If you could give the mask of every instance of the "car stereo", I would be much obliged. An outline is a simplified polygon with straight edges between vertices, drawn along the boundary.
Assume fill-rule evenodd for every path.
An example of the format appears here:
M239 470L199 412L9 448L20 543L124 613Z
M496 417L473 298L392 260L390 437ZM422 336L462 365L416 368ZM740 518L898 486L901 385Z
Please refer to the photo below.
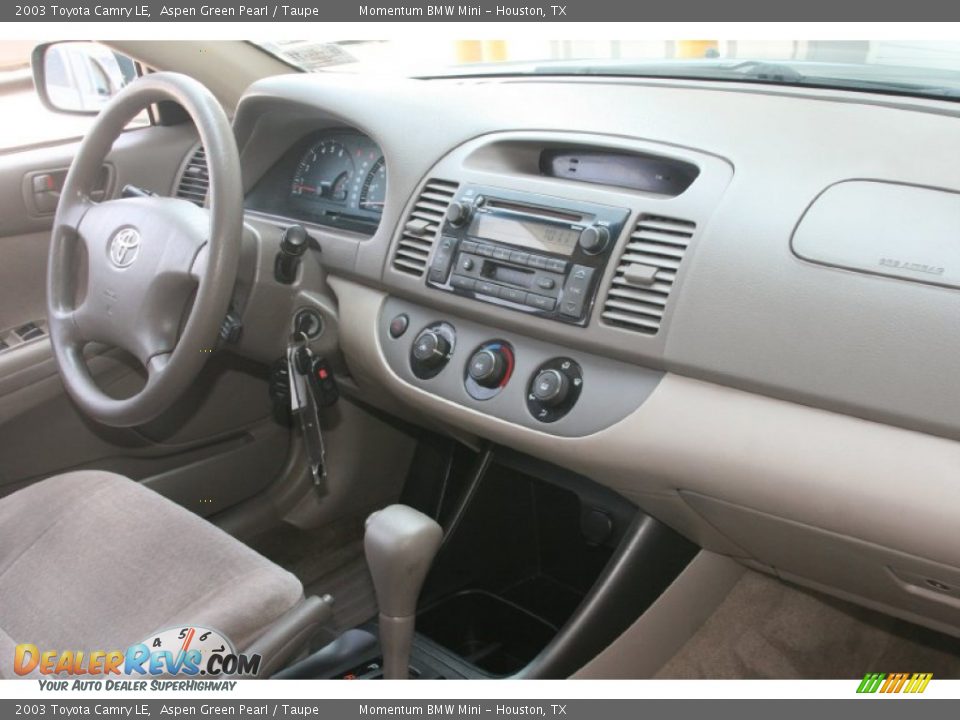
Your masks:
M448 207L430 264L426 282L430 287L559 321L583 326L587 324L599 281L629 214L628 210L571 200L476 185L464 185Z

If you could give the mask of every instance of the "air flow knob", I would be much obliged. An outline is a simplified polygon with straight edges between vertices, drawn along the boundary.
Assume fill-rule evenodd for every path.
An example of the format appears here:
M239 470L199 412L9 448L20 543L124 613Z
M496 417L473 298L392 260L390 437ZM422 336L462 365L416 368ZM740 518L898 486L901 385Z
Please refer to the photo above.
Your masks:
M601 225L592 225L585 228L581 233L579 239L579 244L582 250L589 254L598 254L604 250L610 238L610 234L608 229Z
M531 391L535 399L542 405L548 407L555 407L561 405L567 397L570 389L570 381L566 374L556 369L544 369L533 380Z

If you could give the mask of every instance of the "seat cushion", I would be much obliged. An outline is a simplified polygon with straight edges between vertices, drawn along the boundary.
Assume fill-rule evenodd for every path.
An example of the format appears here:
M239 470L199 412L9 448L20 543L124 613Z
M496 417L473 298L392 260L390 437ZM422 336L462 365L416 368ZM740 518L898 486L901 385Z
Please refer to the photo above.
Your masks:
M57 476L33 485L0 500L0 676L13 677L14 645L31 642L42 649L101 650L124 649L157 631L177 626L198 625L219 630L240 652L273 621L300 601L304 593L298 579L202 518L133 481L107 472L81 471Z

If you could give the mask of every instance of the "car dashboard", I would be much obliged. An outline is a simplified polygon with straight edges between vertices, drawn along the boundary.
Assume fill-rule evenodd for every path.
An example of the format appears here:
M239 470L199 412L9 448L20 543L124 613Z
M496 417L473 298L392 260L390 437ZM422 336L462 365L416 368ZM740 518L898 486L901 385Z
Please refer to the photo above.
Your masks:
M958 519L954 470L960 457L960 406L946 379L960 348L955 319L960 311L947 239L957 217L960 178L953 160L960 145L956 104L848 92L687 81L586 78L403 80L323 74L277 76L253 84L237 107L235 129L243 165L248 224L269 256L290 224L301 224L316 241L324 276L295 287L297 308L316 304L345 359L344 381L367 400L465 437L486 439L570 468L612 488L707 549L736 557L748 565L956 634L960 581L960 550L948 540ZM267 342L252 330L240 349L267 362L278 356L290 327L285 323Z

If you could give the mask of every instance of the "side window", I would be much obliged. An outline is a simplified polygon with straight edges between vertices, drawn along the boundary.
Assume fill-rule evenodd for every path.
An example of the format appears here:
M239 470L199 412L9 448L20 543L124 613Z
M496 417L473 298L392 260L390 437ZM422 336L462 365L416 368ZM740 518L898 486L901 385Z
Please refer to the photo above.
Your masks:
M95 117L64 114L51 111L42 104L33 85L30 63L34 42L4 42L0 54L0 152L7 152L35 145L70 141L83 136L93 123ZM51 102L58 106L93 111L99 110L113 95L137 76L137 66L133 60L99 43L60 43L51 47L45 57L46 86ZM141 127L150 123L149 115L145 111L131 121L128 128Z

